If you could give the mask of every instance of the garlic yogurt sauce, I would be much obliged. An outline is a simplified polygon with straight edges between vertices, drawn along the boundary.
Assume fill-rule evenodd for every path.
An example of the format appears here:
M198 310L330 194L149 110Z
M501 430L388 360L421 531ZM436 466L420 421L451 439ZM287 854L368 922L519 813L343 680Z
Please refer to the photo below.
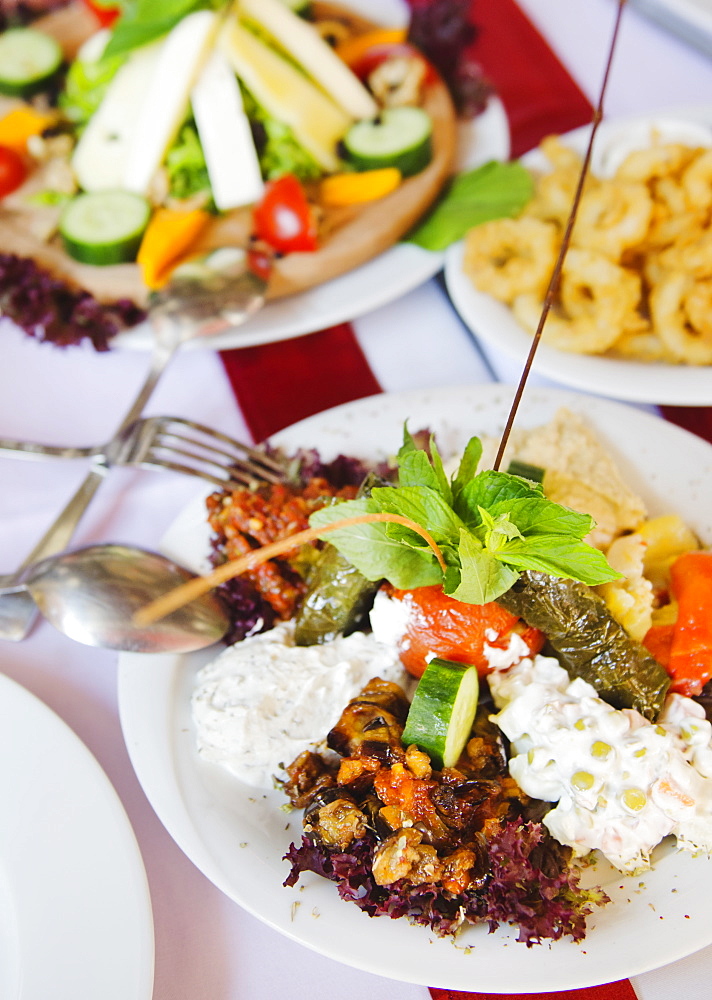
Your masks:
M677 694L669 694L657 723L651 723L633 709L616 710L597 696L595 689L581 678L572 680L555 658L537 655L506 669L496 669L487 680L499 713L492 718L511 742L510 773L527 795L556 804L542 820L556 840L572 847L578 857L598 848L614 866L630 874L648 869L652 849L668 835L676 835L678 848L693 853L712 853L712 727L699 703Z
M376 640L373 635L359 632L311 647L294 645L294 621L278 623L273 629L247 638L228 648L198 673L192 700L193 719L197 730L197 747L202 758L222 765L247 784L270 789L283 764L289 765L301 752L322 744L328 731L335 725L347 703L375 676L406 686L408 682L395 647Z

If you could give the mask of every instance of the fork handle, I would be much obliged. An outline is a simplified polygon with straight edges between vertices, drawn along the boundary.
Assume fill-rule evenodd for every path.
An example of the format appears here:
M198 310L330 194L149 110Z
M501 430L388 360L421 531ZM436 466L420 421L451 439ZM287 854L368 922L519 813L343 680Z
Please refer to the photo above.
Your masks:
M0 451L8 456L29 460L39 460L47 457L68 459L85 458L90 457L102 451L102 446L71 447L57 446L6 438L0 438Z
M109 470L108 465L96 463L52 524L18 568L14 576L15 581L19 581L27 568L42 559L61 551L67 547L83 515ZM11 588L0 588L0 596L6 590Z

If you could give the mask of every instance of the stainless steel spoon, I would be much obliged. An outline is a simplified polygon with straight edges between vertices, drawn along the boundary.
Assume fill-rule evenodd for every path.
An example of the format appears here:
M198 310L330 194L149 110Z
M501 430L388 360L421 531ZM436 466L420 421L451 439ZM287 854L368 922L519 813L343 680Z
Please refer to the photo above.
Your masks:
M215 594L210 593L192 602L153 625L142 627L133 624L133 615L156 597L193 578L194 574L157 553L136 547L110 544L96 544L61 553L33 565L18 589L28 594L45 617L60 631L77 641L86 645L116 650L149 653L186 653L206 647L220 640L229 628L229 616L223 604Z
M182 265L174 272L168 285L152 295L148 315L155 335L151 365L143 386L117 429L113 442L120 441L120 433L138 418L170 360L183 343L189 340L213 335L242 324L264 304L271 272L272 256L256 247L251 249L223 248ZM83 514L110 469L113 455L110 447L94 457L88 474L64 508L15 573L0 577L0 639L19 641L29 633L36 614L35 606L27 589L16 586L24 580L23 572L40 560L66 549Z

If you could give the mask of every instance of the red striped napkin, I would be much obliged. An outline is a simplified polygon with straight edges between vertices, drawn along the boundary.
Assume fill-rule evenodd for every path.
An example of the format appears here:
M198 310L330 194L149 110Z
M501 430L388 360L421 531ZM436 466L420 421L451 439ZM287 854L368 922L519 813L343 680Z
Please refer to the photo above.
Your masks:
M296 421L329 407L379 392L380 387L364 356L349 324L342 325L284 342L223 352L222 360L245 419L256 441ZM512 135L512 150L515 157L536 145L548 133L568 131L591 120L591 105L538 32L513 0L474 0L473 18L479 29L473 52L496 89L508 113ZM535 994L541 1000L637 1000L631 984L626 980L597 987L547 994ZM712 410L667 406L664 416L712 440ZM531 1000L532 994L494 995L430 988L434 1000Z

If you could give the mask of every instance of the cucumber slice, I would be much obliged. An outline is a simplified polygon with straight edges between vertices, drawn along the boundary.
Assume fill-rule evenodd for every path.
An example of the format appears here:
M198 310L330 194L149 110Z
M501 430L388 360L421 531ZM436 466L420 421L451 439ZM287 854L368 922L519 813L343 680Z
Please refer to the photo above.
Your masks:
M417 107L406 106L386 109L376 119L356 122L342 139L347 159L359 170L368 170L386 167L397 167L405 177L418 173L426 167L432 158L432 121L427 112Z
M479 692L479 680L476 667L435 657L429 663L418 684L411 705L402 737L403 746L415 744L429 755L435 768L454 767L470 736L477 708Z
M148 201L139 195L123 191L99 191L80 194L67 205L60 219L59 230L68 254L80 262L96 265L109 265L131 261L135 259L143 233L148 223L151 210Z
M57 40L34 28L12 28L0 34L0 92L6 95L25 97L30 96L40 90L51 80L63 62L63 52Z
M541 467L515 459L512 459L508 465L507 472L512 475L531 480L536 483L543 484L545 470Z

